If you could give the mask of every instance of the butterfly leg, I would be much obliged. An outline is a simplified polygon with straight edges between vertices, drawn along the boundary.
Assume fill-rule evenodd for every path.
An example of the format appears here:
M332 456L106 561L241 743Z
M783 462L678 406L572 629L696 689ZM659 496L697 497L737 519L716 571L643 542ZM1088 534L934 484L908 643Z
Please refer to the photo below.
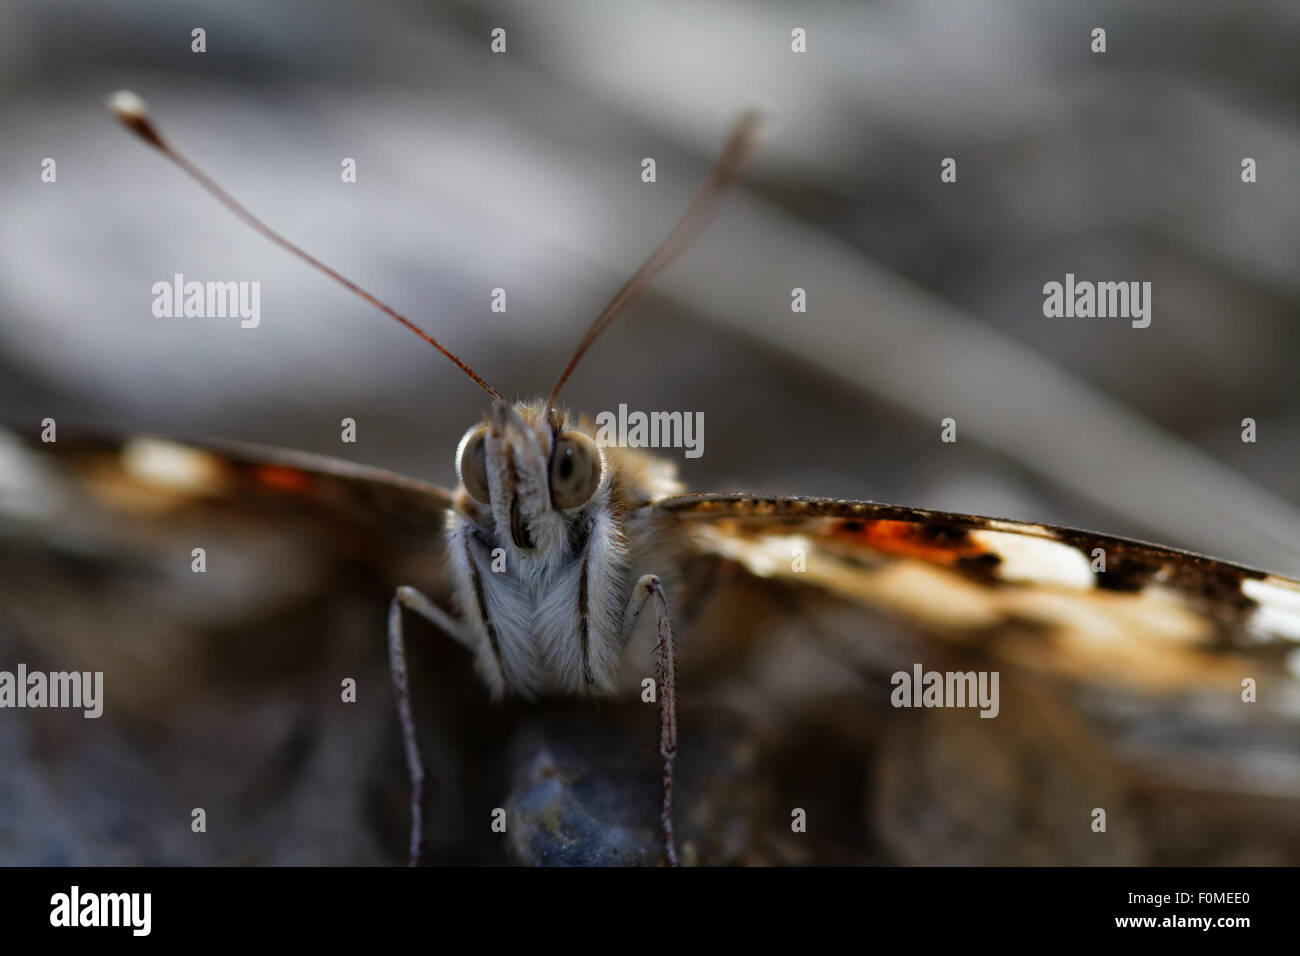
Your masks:
M398 588L390 604L388 623L390 667L397 703L399 719L402 729L411 787L411 821L409 866L418 865L423 832L422 825L423 786L425 773L417 741L412 711L402 625L402 608L413 611L462 643L469 643L460 622L440 608L418 590L408 586Z
M663 759L661 824L664 842L664 862L670 866L676 866L678 862L674 844L672 825L672 802L673 768L677 745L676 668L675 641L666 598L658 575L646 574L637 581L623 617L625 633L629 633L648 601L654 600L658 637L656 647L660 710L660 753Z

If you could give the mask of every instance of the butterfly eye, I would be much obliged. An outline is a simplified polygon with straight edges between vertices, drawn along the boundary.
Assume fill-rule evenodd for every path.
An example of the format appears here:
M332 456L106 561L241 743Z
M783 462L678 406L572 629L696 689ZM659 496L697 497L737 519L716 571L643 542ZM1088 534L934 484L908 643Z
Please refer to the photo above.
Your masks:
M489 503L489 496L485 450L486 426L478 426L467 431L460 443L457 454L457 472L461 483L471 497L483 504Z
M561 434L557 439L550 463L550 488L553 505L560 509L570 509L582 506L590 500L599 486L602 472L602 458L599 449L591 438L579 431L568 431Z

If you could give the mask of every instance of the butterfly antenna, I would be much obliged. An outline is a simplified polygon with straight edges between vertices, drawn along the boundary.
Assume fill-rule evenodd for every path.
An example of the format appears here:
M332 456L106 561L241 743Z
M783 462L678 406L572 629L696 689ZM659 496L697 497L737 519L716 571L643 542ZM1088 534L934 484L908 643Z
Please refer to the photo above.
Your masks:
M761 117L758 111L752 109L745 112L737 122L722 152L715 161L673 230L632 277L617 293L593 321L564 370L547 401L548 410L583 356L595 341L629 305L642 295L656 276L690 247L713 218L727 189L734 183L753 144L755 131Z
M256 217L218 185L191 161L163 139L150 119L146 105L140 97L128 91L119 91L109 98L107 105L110 112L122 123L178 166L205 190L263 236L329 277L404 326L442 353L475 382L495 398L501 400L501 395L463 361L414 323L380 300L286 239Z

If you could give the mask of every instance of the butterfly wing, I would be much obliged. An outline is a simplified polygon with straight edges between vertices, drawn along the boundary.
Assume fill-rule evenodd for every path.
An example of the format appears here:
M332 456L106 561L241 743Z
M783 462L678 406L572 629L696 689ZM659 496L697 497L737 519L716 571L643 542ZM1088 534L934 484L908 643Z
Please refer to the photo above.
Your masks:
M56 444L0 437L0 669L103 672L103 717L94 720L67 710L8 711L0 722L1 750L28 755L12 766L0 791L0 818L30 822L25 841L0 840L0 858L12 863L389 862L376 831L400 847L405 798L384 641L385 603L399 584L413 584L444 601L440 529L450 495L434 485L332 459L247 446L185 445L151 439L76 439L61 432ZM466 657L447 642L422 640L420 663L436 659L478 694ZM206 812L208 833L191 836L191 812L200 807ZM381 800L376 804L376 755L383 755Z
M666 521L677 523L700 548L735 560L755 575L821 588L847 599L873 605L942 636L981 641L1010 659L1082 675L1097 675L1154 688L1214 677L1251 661L1277 670L1300 648L1300 582L1184 551L1085 531L984 517L835 499L686 495L663 499L654 506Z
M1294 670L1300 638L1300 584L1278 576L1173 549L1077 530L871 503L820 499L685 495L655 503L659 524L690 538L698 569L718 565L711 602L692 633L704 661L745 657L750 644L763 645L748 678L759 689L743 702L757 725L804 725L799 745L765 743L778 778L798 781L783 798L798 807L816 799L804 786L858 793L855 812L833 807L836 839L812 853L819 860L857 841L855 856L923 863L1274 863L1300 860L1300 700ZM975 707L928 707L909 691L919 671L998 674L996 719L979 719ZM824 750L855 763L848 778L825 780L805 755ZM787 839L786 853L809 852L814 842ZM694 571L683 582L688 605Z

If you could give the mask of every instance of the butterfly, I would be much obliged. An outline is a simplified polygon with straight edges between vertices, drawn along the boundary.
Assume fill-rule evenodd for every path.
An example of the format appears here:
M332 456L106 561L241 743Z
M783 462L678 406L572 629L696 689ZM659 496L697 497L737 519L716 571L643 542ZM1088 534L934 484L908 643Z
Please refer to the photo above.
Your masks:
M457 448L455 490L326 457L236 444L183 444L162 439L10 441L0 449L9 477L8 523L14 528L62 526L61 552L84 561L106 552L146 569L216 522L254 576L330 553L399 581L388 605L388 654L410 784L408 863L422 857L429 792L406 639L410 619L423 620L469 657L491 698L640 700L658 711L657 856L678 863L674 818L680 680L744 718L738 734L724 721L700 721L711 740L691 771L695 791L712 773L715 793L689 794L687 847L692 861L1182 861L1215 857L1195 836L1227 833L1247 860L1294 853L1298 804L1295 671L1300 638L1300 584L1283 577L1169 548L1073 529L860 501L684 492L668 462L638 449L598 443L595 427L558 404L560 391L599 336L706 225L752 144L757 116L744 115L678 225L595 319L547 399L511 403L430 334L260 223L164 139L136 97L119 93L109 104L115 115L264 235L370 302L441 352L492 398L484 419L467 428ZM647 862L645 827L579 806L618 800L566 776L565 759L542 748L502 812L539 862ZM720 818L730 810L745 818L756 835L730 843ZM292 528L292 558L278 554L262 528ZM155 573L157 587L197 596L169 570ZM627 724L622 711L588 709L579 719ZM100 585L100 599L120 607L134 598ZM40 589L34 577L10 567L19 588ZM839 753L830 761L805 759L819 748Z

